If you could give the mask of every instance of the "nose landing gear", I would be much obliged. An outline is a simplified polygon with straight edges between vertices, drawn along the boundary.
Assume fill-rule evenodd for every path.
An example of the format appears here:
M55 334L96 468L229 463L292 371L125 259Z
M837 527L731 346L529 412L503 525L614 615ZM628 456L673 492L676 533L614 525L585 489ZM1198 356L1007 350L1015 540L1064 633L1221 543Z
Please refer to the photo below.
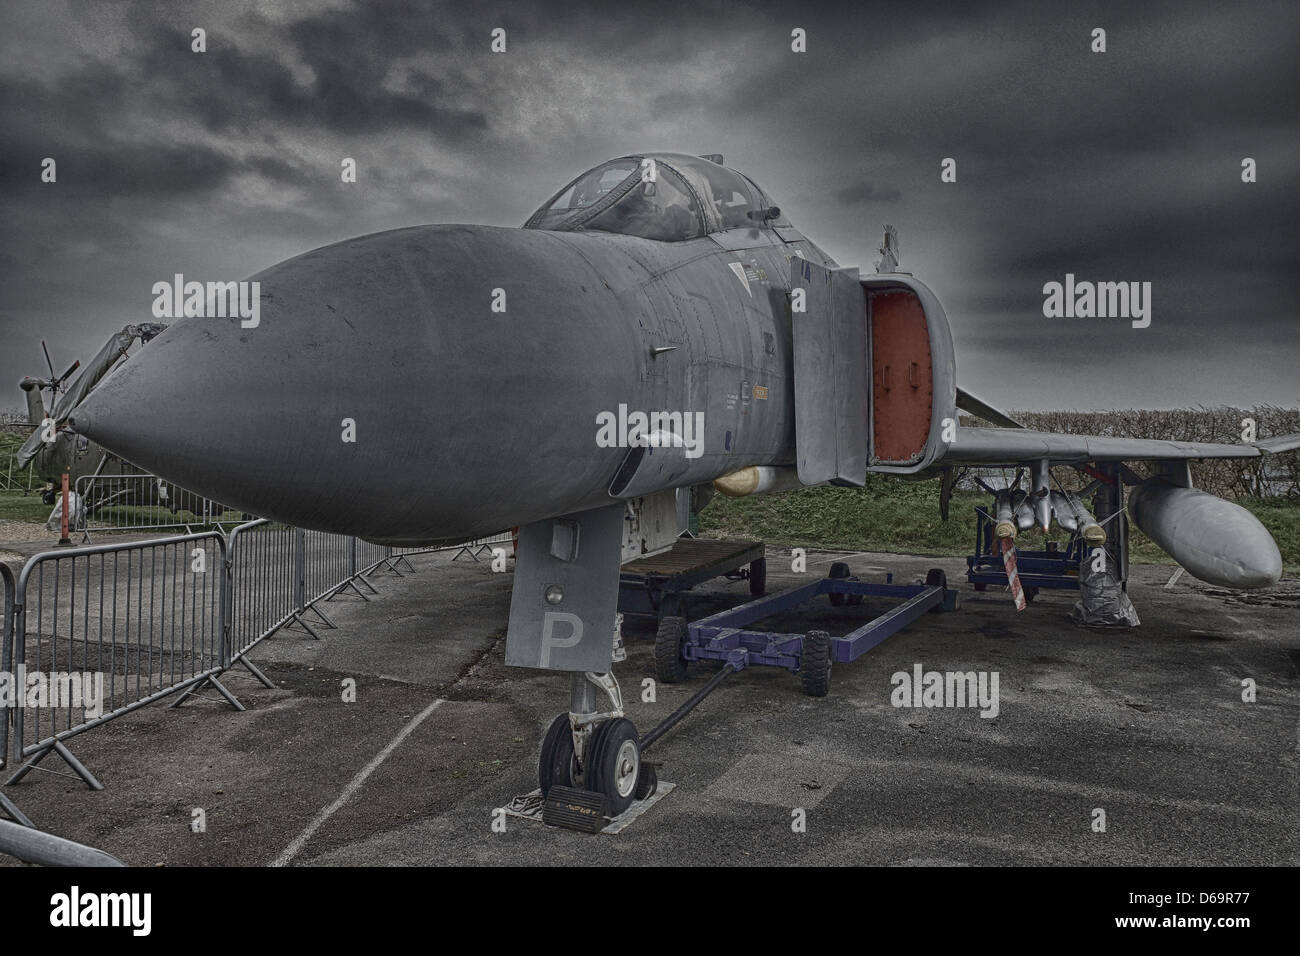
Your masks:
M554 786L581 789L604 796L606 816L615 817L627 810L636 799L644 799L654 792L653 769L642 762L640 741L634 724L624 716L621 692L613 674L574 673L571 694L571 710L556 717L546 734L539 759L539 785L544 799ZM596 712L596 689L604 690L612 705L608 712Z

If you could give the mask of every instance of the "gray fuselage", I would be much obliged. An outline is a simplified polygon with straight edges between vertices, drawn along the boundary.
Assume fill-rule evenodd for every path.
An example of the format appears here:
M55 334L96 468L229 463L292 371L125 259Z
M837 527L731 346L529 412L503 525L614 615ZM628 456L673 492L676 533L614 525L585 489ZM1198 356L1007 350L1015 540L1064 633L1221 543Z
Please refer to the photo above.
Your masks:
M74 427L162 477L233 507L297 525L405 545L469 537L611 502L609 487L629 449L598 446L598 415L620 411L704 413L702 444L674 485L702 483L746 465L791 464L795 458L789 283L792 256L833 266L823 252L792 229L740 228L675 243L593 231L563 232L470 225L432 225L393 230L325 246L260 272L260 320L248 329L236 318L182 318L100 385L74 416ZM344 419L353 420L355 441L344 441Z

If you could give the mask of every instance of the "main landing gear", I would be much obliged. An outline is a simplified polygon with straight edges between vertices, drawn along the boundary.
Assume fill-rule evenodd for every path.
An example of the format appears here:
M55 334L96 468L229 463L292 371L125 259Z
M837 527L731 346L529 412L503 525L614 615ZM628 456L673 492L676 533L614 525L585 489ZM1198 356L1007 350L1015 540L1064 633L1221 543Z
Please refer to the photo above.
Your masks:
M573 673L570 711L556 716L545 736L539 760L538 779L544 798L554 785L579 789L603 795L606 817L615 817L627 810L635 800L649 798L658 786L653 768L641 760L641 743L634 724L623 715L621 692L613 674ZM604 691L612 705L610 711L598 712L596 706L596 690Z

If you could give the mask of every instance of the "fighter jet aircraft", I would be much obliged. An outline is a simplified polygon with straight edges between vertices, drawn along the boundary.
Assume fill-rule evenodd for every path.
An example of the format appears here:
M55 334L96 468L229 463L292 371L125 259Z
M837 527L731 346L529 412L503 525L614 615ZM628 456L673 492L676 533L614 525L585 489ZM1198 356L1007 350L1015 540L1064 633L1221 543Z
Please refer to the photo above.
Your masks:
M1069 512L1076 525L1111 522L1113 540L1124 538L1123 489L1136 483L1133 515L1189 572L1236 588L1268 585L1282 573L1278 547L1248 511L1190 488L1189 458L1257 456L1300 446L1300 435L1238 445L1091 437L1030 431L958 388L949 322L934 292L898 268L896 243L887 240L876 275L838 267L752 180L713 157L652 153L619 157L579 175L518 227L422 225L351 239L300 255L259 273L261 323L248 329L236 318L182 318L102 383L71 415L74 430L198 493L279 521L403 546L462 539L521 525L506 652L508 664L572 673L571 706L552 723L538 764L541 785L580 785L606 796L612 814L631 804L641 772L639 742L610 671L622 643L615 624L620 562L670 547L677 530L674 490L713 486L739 494L829 483L861 487L869 471L916 478L975 464L1018 466L1032 476L1024 497L1040 525L1052 518L1051 466L1085 468L1097 481L1096 519ZM990 420L995 427L962 427L958 407ZM1157 475L1144 481L1125 461L1154 461ZM378 472L388 476L388 494L366 494ZM1123 576L1122 546L1107 558Z

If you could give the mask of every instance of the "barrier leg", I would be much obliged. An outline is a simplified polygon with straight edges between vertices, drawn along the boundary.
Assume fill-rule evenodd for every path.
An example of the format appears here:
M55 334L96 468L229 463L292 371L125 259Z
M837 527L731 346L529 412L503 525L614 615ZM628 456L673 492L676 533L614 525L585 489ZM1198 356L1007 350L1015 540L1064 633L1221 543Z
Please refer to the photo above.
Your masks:
M303 629L314 639L319 641L321 638L306 620L298 612L294 612L289 619L282 624L281 628L287 629L295 624Z
M12 820L20 825L34 829L34 825L5 794L0 793L0 810Z
M12 785L18 783L31 771L38 768L38 764L52 752L57 754L91 790L100 791L104 789L102 784L97 779L71 752L60 740L55 742L43 748L26 761L5 785Z
M257 679L268 689L275 689L276 685L255 665L245 656L241 656L237 661L248 669L253 675Z
M215 675L209 675L184 690L177 700L168 705L168 709L177 709L206 685L211 684L226 701L237 711L245 711L246 709L239 700L228 691Z
M372 575L382 570L403 578L405 576L395 567L390 558L383 558L375 565L361 576L364 581L367 575Z
M313 612L320 620L323 625L331 629L337 629L337 625L317 607L313 604L308 604L304 611L309 610Z
M348 579L341 584L324 599L327 601L332 600L343 592L345 588L350 588L365 601L369 602L370 598L363 592L362 592L353 579ZM372 588L372 593L378 593Z

